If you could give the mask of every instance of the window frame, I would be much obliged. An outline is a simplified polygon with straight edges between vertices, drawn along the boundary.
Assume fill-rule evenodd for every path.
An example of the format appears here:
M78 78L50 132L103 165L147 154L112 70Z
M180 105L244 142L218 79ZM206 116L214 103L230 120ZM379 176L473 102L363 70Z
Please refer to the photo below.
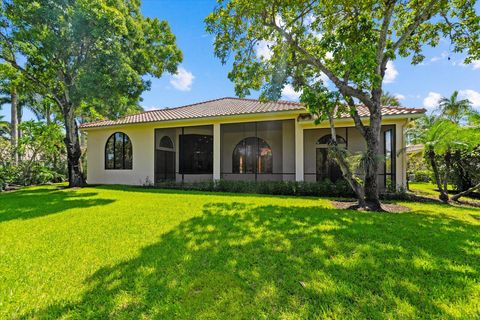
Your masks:
M383 169L383 175L385 188L388 189L394 187L396 184L396 138L395 134L396 132L395 128L388 128L383 131L383 152L384 158ZM390 141L389 148L390 146L390 166L387 170L387 134L389 135ZM388 177L390 180L391 186L388 186ZM388 169L390 172L386 173Z
M133 144L131 138L127 134L123 132L117 131L110 135L107 140L105 144L104 151L104 170L133 170ZM116 135L119 134L122 136L122 151L121 149L122 157L121 164L120 168L116 168L116 157L117 159L116 150ZM111 140L113 138L113 165L111 168L108 164L109 160L108 159L108 146ZM131 159L129 168L126 165L126 154L125 152L127 143L130 143L131 153Z

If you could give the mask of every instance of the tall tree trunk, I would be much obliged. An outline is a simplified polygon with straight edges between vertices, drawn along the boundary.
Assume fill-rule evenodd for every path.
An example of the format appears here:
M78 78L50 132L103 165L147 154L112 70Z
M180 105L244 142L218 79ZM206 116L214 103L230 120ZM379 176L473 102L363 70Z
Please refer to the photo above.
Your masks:
M67 152L68 169L69 183L69 187L81 187L85 185L85 180L82 172L80 164L81 150L79 140L79 135L78 128L75 117L74 110L73 106L67 102L62 109L64 119L66 135L65 137L65 141Z
M18 107L17 109L18 99L17 92L15 87L13 87L11 91L11 143L13 151L13 160L15 165L18 165L19 160L18 151L18 141L19 137L18 130Z
M367 129L365 138L367 146L367 150L365 168L365 199L369 207L373 210L381 210L381 206L379 198L377 179L378 169L378 162L379 146L381 127L381 120L382 120L380 108L376 108L380 110L372 112L370 119L370 125Z
M439 199L444 202L448 202L449 200L448 194L446 192L443 188L443 185L440 176L439 170L436 161L435 156L436 156L434 151L430 149L426 151L427 158L428 158L434 174L435 181L440 192Z

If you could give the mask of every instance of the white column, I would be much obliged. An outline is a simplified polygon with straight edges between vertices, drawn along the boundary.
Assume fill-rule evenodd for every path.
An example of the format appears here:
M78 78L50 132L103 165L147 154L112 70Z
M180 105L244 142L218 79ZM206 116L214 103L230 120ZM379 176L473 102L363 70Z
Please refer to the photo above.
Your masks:
M217 123L213 125L213 180L220 180L221 176L221 134L220 125L221 124Z
M396 138L395 144L396 148L395 152L396 160L396 182L397 188L406 188L406 178L407 180L406 174L407 166L406 162L407 160L407 156L405 150L405 140L404 123L396 123L395 127L396 133L395 131Z
M295 123L295 180L298 181L303 181L304 179L304 135L303 128L301 127L296 118Z

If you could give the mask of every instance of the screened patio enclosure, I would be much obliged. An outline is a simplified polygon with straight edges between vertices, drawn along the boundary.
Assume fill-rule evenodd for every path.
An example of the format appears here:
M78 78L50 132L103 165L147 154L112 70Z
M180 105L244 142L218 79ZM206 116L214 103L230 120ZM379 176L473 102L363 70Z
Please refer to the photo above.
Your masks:
M155 161L155 184L164 181L191 182L223 179L241 181L307 181L311 182L327 180L334 182L343 179L341 171L328 154L328 145L331 138L329 129L325 128L304 129L299 140L295 120L284 120L217 124L210 125L155 129ZM377 183L382 190L396 182L395 125L386 125L381 128L380 158L384 159L380 165ZM366 150L364 139L354 127L337 128L337 142L354 154ZM296 161L300 158L303 163L303 173L300 179L297 170ZM303 149L295 145L297 141L303 141ZM298 157L300 151L302 156Z

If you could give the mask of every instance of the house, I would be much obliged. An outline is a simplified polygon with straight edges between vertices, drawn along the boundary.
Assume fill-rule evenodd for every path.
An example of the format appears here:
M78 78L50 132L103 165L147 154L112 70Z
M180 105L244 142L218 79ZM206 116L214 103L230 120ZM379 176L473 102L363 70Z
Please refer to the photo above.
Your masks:
M115 120L107 120L81 124L80 129L87 134L87 182L91 184L117 184L140 185L172 180L179 182L188 182L223 179L228 180L273 181L319 181L325 179L335 181L341 178L341 173L335 162L328 158L327 148L331 135L327 122L316 125L302 104L284 101L264 102L250 99L223 98L174 108L148 111ZM420 109L393 107L383 107L380 156L385 159L379 169L378 182L381 189L390 184L403 188L406 184L406 154L400 151L405 147L404 128L412 118L420 117L426 110ZM354 126L352 119L345 113L336 120L338 142L353 153L366 149L364 139ZM367 121L369 112L366 107L358 107L359 114Z

